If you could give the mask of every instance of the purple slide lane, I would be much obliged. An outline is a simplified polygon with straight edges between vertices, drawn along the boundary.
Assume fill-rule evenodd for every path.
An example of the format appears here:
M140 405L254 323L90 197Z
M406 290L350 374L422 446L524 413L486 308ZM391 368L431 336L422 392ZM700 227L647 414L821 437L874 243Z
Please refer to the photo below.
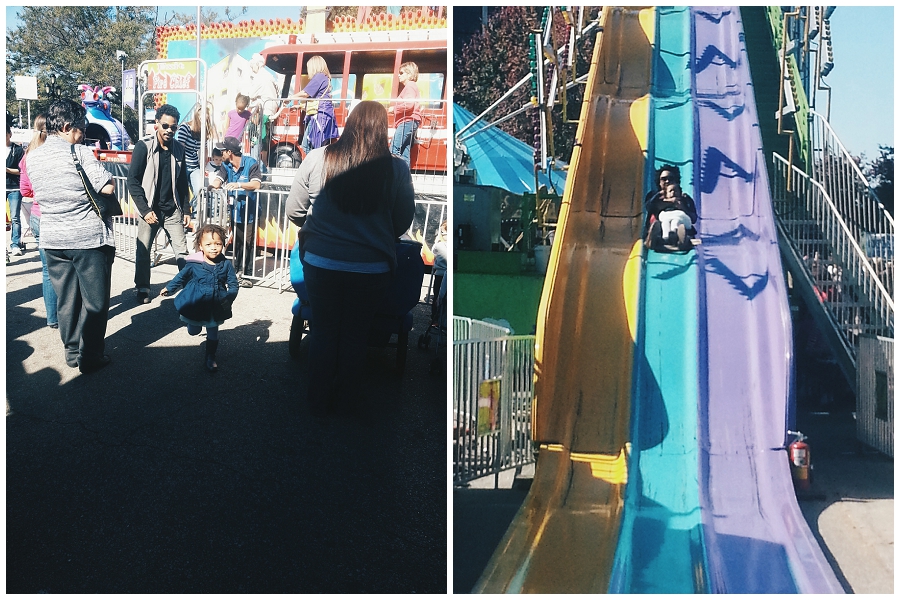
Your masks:
M739 7L696 7L692 9L694 36L695 163L701 240L699 312L700 342L700 483L712 592L738 593L839 593L843 591L799 510L791 482L785 445L788 405L792 391L792 352L790 314L778 246Z

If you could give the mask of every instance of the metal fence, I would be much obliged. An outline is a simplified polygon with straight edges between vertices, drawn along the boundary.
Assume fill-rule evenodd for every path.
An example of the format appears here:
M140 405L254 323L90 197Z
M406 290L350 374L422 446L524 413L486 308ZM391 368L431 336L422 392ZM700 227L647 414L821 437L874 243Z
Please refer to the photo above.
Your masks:
M520 468L534 462L531 434L531 408L533 393L534 353L535 336L508 336L487 340L468 339L454 342L453 429L453 482L455 486L462 486L477 478L494 475L496 486L499 473L507 469Z
M416 132L414 144L410 151L410 165L413 175L415 188L418 194L446 196L448 179L448 119L447 100L424 98L419 102L422 119ZM302 138L304 111L284 111L270 126L270 147L264 149L258 128L251 126L245 130L243 144L253 158L259 159L261 149L273 153L267 160L276 179L285 170L290 170L299 166L301 156L298 150ZM338 130L342 133L345 110L348 114L359 101L355 100L340 102L335 98L335 110L338 114ZM274 112L291 99L279 98L265 101L265 109ZM388 98L371 98L387 106L401 101ZM393 139L396 129L391 122L388 132L389 141ZM295 103L302 104L306 101L293 99Z
M460 341L473 339L482 340L494 339L507 336L511 333L510 329L482 321L465 317L453 316L453 341Z
M113 175L112 179L115 187L115 193L120 202L124 214L113 218L113 231L117 257L134 262L136 253L137 239L140 215L131 199L127 189L127 176ZM174 257L174 252L164 230L160 229L151 247L151 263L154 267L160 262ZM188 252L192 252L193 242L193 236L188 233Z
M814 111L810 111L812 118L810 129L812 133L812 178L821 184L853 238L876 267L876 273L889 295L893 296L893 269L885 266L893 261L894 241L894 220L873 193L868 182L853 158L846 150L825 118Z
M868 257L823 186L793 166L790 191L787 186L788 162L775 153L775 171L773 185L773 202L779 222L797 255L805 264L807 273L821 302L827 307L850 355L854 355L860 335L875 335L893 338L893 300L879 274L880 269L893 270L893 260L879 260Z
M857 439L893 458L894 384L894 371L893 367L894 339L866 335L859 338L857 378Z
M249 246L253 272L245 272L244 277L259 285L284 291L290 289L289 255L297 236L297 227L288 220L286 212L286 200L290 190L290 185L264 183L257 193L255 212L249 225L246 214L238 226L243 228L244 240L255 235L256 243ZM431 250L442 222L447 220L446 196L442 199L417 196L414 220L408 231L409 237L423 244L423 258L427 266L434 263ZM113 227L117 256L130 261L135 259L139 214L127 194L125 177L113 176L117 194L123 206L124 215L113 219ZM224 190L203 190L198 194L197 219L200 224L215 223L228 229L230 225L230 200ZM151 254L153 265L174 257L174 253L164 231L160 230L154 242ZM429 296L432 277L425 277L420 297L424 300ZM226 257L234 258L234 242L226 248ZM193 234L188 234L189 254L193 247Z

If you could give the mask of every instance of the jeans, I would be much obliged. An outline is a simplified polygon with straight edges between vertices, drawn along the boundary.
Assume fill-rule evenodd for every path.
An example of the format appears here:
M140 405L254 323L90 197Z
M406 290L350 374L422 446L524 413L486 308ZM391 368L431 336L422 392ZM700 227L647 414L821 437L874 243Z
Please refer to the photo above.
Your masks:
M409 166L410 163L410 152L415 139L416 132L419 126L419 122L412 120L400 124L396 128L394 136L391 145L391 153L402 157Z
M365 274L324 269L303 263L304 276L311 309L309 353L309 401L313 411L322 411L336 397L346 402L359 398L361 382L360 372L364 367L368 334L375 308L390 285L391 273Z
M115 256L115 247L103 246L98 248L71 250L45 249L49 277L58 297L59 332L65 348L67 364L74 367L80 362L100 360L104 354L110 299L112 266Z
M21 246L21 223L20 216L22 200L22 196L20 191L9 191L7 197L9 204L11 223L11 243L10 248Z
M164 217L157 212L158 223L151 225L147 224L143 218L139 219L135 261L135 277L134 281L138 292L150 292L150 280L151 252L152 244L161 227L169 234L179 270L184 267L187 254L187 245L181 210L176 208L175 212L171 215Z
M301 143L301 149L303 152L304 159L312 149L312 145L310 139L310 130L313 125L313 119L306 117L304 125L304 131Z
M58 297L50 281L45 251L39 247L39 253L42 264L42 286L43 296L47 318L47 325L54 325L58 323L57 310ZM30 225L35 238L39 246L40 228L40 217L31 214Z

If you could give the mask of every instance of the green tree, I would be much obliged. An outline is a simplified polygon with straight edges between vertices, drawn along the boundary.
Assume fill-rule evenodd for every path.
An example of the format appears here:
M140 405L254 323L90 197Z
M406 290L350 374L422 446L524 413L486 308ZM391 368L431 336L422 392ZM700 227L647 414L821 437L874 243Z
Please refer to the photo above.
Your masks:
M873 191L889 213L893 216L894 212L894 186L893 182L894 170L894 148L891 146L879 145L880 156L876 159L868 166L866 175L873 187Z
M529 35L539 25L544 11L544 7L527 7L507 6L490 11L487 25L479 32L473 35L461 49L456 49L454 60L454 101L476 115L492 104L529 73ZM556 157L568 162L573 148L576 125L563 123L561 105L553 108L553 143ZM499 128L529 145L534 141L533 111L530 110L500 124ZM490 121L499 118L529 103L531 96L531 85L525 84L520 88L488 117ZM575 68L579 75L584 74L589 65L593 46L593 35L578 45ZM570 119L578 119L583 92L582 86L569 90L567 98ZM565 39L565 26L562 16L554 11L553 28L559 44Z
M156 58L155 43L155 29L157 22L157 8L132 6L24 6L19 11L20 24L15 29L7 30L7 113L16 114L19 109L15 97L14 76L30 75L38 77L39 101L32 101L32 117L49 106L50 100L43 91L52 73L55 77L62 96L78 101L81 95L76 87L80 84L121 86L121 64L116 57L116 50L127 51L126 68L134 68L143 61ZM138 130L138 120L135 111L126 108L124 119L121 114L121 102L113 101L112 114L124 123L131 136L135 137Z

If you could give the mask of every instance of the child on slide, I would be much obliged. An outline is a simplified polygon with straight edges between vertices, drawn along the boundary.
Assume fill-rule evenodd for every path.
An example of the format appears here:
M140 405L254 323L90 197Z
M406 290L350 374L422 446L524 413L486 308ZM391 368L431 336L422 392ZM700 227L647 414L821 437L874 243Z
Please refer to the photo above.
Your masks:
M666 245L676 246L678 250L689 250L692 246L691 237L697 234L693 224L697 222L697 212L692 198L688 195L683 193L680 186L677 182L671 183L667 182L661 191L653 196L647 204L647 212L650 225L645 241L646 247L659 251Z

